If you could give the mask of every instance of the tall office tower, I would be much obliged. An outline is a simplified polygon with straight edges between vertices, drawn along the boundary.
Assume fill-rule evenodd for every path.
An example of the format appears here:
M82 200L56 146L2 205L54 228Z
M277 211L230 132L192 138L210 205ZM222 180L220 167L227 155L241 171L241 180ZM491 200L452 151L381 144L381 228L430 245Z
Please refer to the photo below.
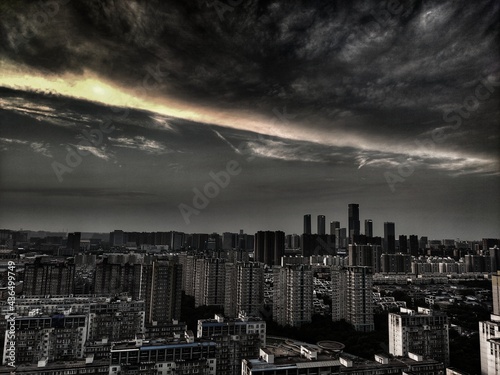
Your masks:
M417 235L410 235L409 238L409 253L413 256L418 256L419 252L419 240Z
M281 231L260 231L255 234L255 246L254 257L255 261L264 263L268 265L279 265L281 258L284 254L285 246L285 233Z
M205 305L210 306L217 306L224 307L225 301L226 264L225 259L215 258L197 259L195 286L195 306L197 307Z
M325 235L326 233L326 219L324 215L318 215L317 218L317 234L321 235Z
M337 228L336 230L335 237L335 241L336 249L347 249L348 247L348 241L347 232L346 228Z
M304 214L303 232L305 234L310 234L312 233L311 224L311 214L306 214L305 216Z
M66 295L73 294L74 290L75 268L73 260L63 261L52 260L45 257L36 257L34 263L25 263L25 269L23 287L23 295Z
M313 307L313 271L311 265L288 265L284 266L275 266L273 270L274 281L273 318L279 325L287 325L298 327L305 323L311 322Z
M399 313L389 313L389 353L395 356L406 356L411 353L443 362L448 367L450 356L449 347L449 322L446 314L428 309L419 307L417 311L401 308Z
M354 235L359 235L360 233L359 207L359 204L349 204L348 207L348 229L349 243L351 243L351 239L352 239Z
M330 223L330 235L336 235L336 230L339 229L340 229L340 222L338 221L333 221L331 222Z
M373 221L370 219L366 219L365 222L365 233L364 233L366 237L371 238L373 237Z
M230 263L226 265L226 276L224 313L228 317L234 318L241 314L252 316L259 316L264 302L264 264L256 262L238 262L236 263Z
M143 268L141 288L145 303L145 321L147 325L151 325L169 323L173 320L177 320L180 318L181 302L182 267L175 259L161 260L152 257L146 260Z
M492 274L492 288L493 312L490 316L490 321L480 321L479 324L480 346L481 370L481 375L491 375L500 373L500 364L499 360L500 352L500 271L497 271L496 274Z
M241 363L244 358L259 358L260 346L266 347L266 322L259 318L241 315L238 318L228 319L216 314L214 319L210 319L198 320L197 338L212 341L217 344L217 350L216 354L217 362L217 375L228 375L241 374Z
M377 245L370 245L372 244L364 245L353 244L349 246L348 256L349 266L358 266L371 267L374 274L381 271L381 266L380 262L381 260L382 250L381 246Z
M408 237L405 235L399 235L399 242L398 240L399 246L399 253L406 254L408 253Z
M94 292L96 295L111 296L126 292L134 299L140 299L141 287L142 264L143 260L141 257L130 254L108 254L97 260L94 273Z
M396 252L395 233L395 224L392 222L384 222L384 252L386 253L393 254Z
M355 330L363 332L369 332L374 330L373 299L373 294L372 290L373 280L372 271L370 267L350 266L346 267L333 267L331 276L332 282L332 321L338 321L344 319L354 326Z

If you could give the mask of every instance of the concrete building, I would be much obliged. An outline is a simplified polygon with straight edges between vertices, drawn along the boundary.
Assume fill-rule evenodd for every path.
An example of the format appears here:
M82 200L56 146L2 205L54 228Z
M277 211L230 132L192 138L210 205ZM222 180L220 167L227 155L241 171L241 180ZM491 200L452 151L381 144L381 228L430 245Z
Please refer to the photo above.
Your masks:
M183 337L181 336L168 338L161 340L143 341L139 340L131 342L115 343L111 349L111 357L108 375L122 375L151 374L163 375L178 374L200 374L217 375L216 343L209 341L195 342L193 335L187 334Z
M264 264L256 262L239 262L235 263L228 263L226 267L226 278L225 295L224 312L227 317L236 317L243 313L249 316L259 316L264 302Z
M27 296L40 295L68 295L73 293L75 276L75 266L72 260L65 261L59 260L54 260L48 257L36 257L33 263L29 263L25 264L25 269L23 287L23 295Z
M480 349L481 367L481 375L490 375L500 373L500 271L497 271L492 277L493 314L491 314L490 321L483 321L479 322Z
M399 356L404 357L411 353L442 362L447 366L450 360L449 343L449 322L446 314L428 309L420 308L416 311L409 309L401 308L399 313L389 313L389 353L395 356Z
M141 294L145 301L145 313L146 325L153 325L169 323L173 320L180 319L181 301L182 267L175 259L167 259L163 260L152 258L145 261L143 268L141 280Z
M283 325L299 326L305 323L311 322L313 307L313 271L311 265L287 265L283 266L276 266L273 268L274 286L274 293L273 318L278 324Z
M197 307L205 305L210 306L217 306L224 307L225 301L226 263L225 259L215 258L207 258L205 259L197 259L195 285L195 306Z
M242 315L235 319L227 319L220 315L215 315L215 319L198 320L197 338L213 341L217 344L217 375L231 375L240 373L242 359L247 358L258 358L260 346L266 346L266 323L261 318L249 317Z
M372 290L373 280L371 268L367 267L352 266L346 267L333 267L331 275L332 283L332 320L335 321L345 320L354 326L357 331L369 332L374 330L373 303L373 297Z

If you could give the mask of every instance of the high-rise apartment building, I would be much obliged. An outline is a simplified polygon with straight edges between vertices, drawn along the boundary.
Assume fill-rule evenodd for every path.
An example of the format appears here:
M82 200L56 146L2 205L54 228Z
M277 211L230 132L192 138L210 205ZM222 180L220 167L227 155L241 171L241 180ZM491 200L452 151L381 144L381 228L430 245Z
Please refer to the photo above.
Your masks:
M283 325L300 326L305 323L311 322L313 307L313 271L311 265L287 265L283 266L275 266L273 269L274 284L273 313L273 318L278 324Z
M447 315L444 313L419 307L417 311L401 308L399 313L389 313L389 353L395 356L407 356L411 353L443 362L446 367L449 363L450 356L449 349L449 323Z
M399 252L403 254L407 254L408 252L408 237L405 235L399 235L398 246L399 244Z
M144 296L145 304L145 316L146 324L152 325L156 324L169 323L173 320L177 320L180 318L181 302L182 267L175 259L161 260L154 258L146 261L143 266L141 288L141 295Z
M139 299L141 291L142 264L143 258L132 254L109 254L97 259L94 274L94 294L105 296L114 296L125 292L135 299Z
M392 222L384 222L384 252L389 254L393 254L396 252L395 231L395 224Z
M360 229L359 208L359 204L349 204L348 207L348 235L351 240L354 235L359 235L360 233Z
M203 305L224 307L225 301L226 266L226 262L225 259L215 258L203 258L196 260L195 297L195 306L198 307Z
M346 267L333 267L331 276L332 282L332 321L345 320L354 326L355 330L365 332L369 332L374 330L373 302L373 293L372 291L373 279L371 267L351 266Z
M242 314L249 316L259 316L264 302L264 264L256 262L239 262L235 263L228 263L226 266L226 277L224 314L228 317L234 318Z
M72 294L74 290L75 268L74 261L70 260L64 261L51 259L47 257L36 257L33 263L26 263L23 286L23 294L27 296L36 295L67 295Z

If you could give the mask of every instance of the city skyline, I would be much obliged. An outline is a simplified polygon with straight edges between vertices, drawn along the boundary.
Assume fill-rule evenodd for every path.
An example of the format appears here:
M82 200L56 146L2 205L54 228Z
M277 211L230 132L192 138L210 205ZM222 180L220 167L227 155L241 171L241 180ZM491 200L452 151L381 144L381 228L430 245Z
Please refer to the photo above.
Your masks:
M340 220L342 228L348 228L347 204L360 204L356 230L364 230L364 220L373 219L373 234L383 237L383 222L395 222L397 234L470 240L500 237L500 153L500 50L498 46L500 3L493 1L462 1L389 3L361 0L346 3L318 0L305 3L287 2L237 1L223 7L201 1L189 2L116 3L112 2L1 3L0 63L0 228L89 232L174 230L189 233L245 230L248 234L267 229L302 234L304 214L310 214L315 229L318 215L325 215L325 224Z

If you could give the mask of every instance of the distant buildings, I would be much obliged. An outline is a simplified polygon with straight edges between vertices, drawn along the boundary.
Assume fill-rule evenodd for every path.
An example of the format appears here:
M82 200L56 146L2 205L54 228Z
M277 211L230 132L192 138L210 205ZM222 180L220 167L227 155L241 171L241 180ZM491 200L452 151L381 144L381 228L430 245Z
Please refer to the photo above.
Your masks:
M411 353L442 362L447 366L450 360L449 341L449 322L446 314L428 309L420 308L416 311L408 309L401 308L399 313L389 313L389 353L396 356L407 356Z
M355 330L365 332L374 331L373 300L372 288L373 282L371 267L347 266L349 267L333 267L331 275L332 283L332 320L335 321L345 320L354 326Z

